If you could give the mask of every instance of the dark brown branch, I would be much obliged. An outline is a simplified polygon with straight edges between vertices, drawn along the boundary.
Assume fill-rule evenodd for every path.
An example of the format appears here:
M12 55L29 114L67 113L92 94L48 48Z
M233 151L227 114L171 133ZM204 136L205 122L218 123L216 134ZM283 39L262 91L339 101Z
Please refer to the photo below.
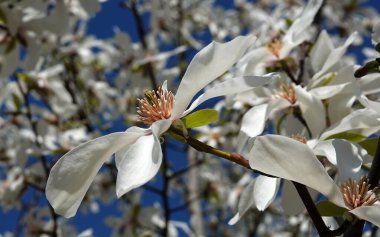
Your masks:
M42 147L38 140L39 134L37 128L37 124L33 121L30 102L29 103L28 93L23 90L19 77L15 75L17 85L19 90L23 97L24 102L27 110L27 118L28 120L35 137L34 143L40 150ZM51 234L51 236L56 237L57 235L58 224L57 220L57 216L49 202L48 204L51 215L53 219L53 230ZM49 175L50 171L48 164L48 163L44 155L40 156L43 167L45 174L46 180Z
M311 219L312 219L313 223L317 230L320 236L326 237L333 236L334 236L330 230L325 224L314 203L314 202L307 189L305 185L295 182L293 182L294 185L298 193L308 212Z
M131 0L130 3L130 7L134 16L138 33L141 43L146 54L148 51L148 46L145 37L145 33L142 19L139 12L138 11L136 3L136 0ZM158 86L153 66L151 62L146 63L146 69L152 85L153 89L157 90Z

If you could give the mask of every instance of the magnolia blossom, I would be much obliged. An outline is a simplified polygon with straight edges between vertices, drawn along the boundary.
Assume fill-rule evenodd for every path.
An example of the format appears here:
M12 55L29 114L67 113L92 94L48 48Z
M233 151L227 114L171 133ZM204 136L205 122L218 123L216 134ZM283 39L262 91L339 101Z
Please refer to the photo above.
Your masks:
M336 183L328 174L326 170L318 159L307 145L293 139L287 137L276 135L267 135L256 138L249 153L249 161L252 168L265 173L271 175L303 184L321 193L335 204L346 209L359 218L370 222L380 227L380 205L377 205L378 196L368 189L368 181L364 178L357 182L350 179L345 183L341 183L340 188ZM342 171L347 178L351 173L354 177L358 169L351 169L357 164L346 164ZM359 197L359 191L354 188L357 184L364 194ZM346 191L351 188L351 192ZM368 200L364 200L367 196ZM352 202L354 198L356 202Z
M323 1L319 0L313 0L309 1L301 15L296 19L294 21L283 37L279 38L274 38L265 46L256 48L247 53L241 62L245 66L243 66L245 73L249 72L254 71L256 67L266 65L283 59L287 57L294 48L299 45L306 40L309 36L307 33L307 29L310 28L314 18L322 4Z
M363 169L361 169L362 165L368 163L370 158L367 152L358 145L345 140L335 139L325 141L321 141L314 139L307 141L304 137L298 136L291 136L292 139L298 141L307 145L315 156L319 156L324 157L328 160L327 165L331 166L330 169L337 169L337 182L343 182L351 178L357 180L365 174ZM280 179L275 177L270 177L263 175L258 175L255 179L251 180L242 193L239 202L237 214L230 220L229 224L234 225L252 205L261 211L265 210L275 199L280 188ZM283 211L289 215L295 215L300 213L304 210L304 206L295 189L289 181L285 180L282 185L281 200ZM313 190L309 190L314 198L318 194ZM247 157L251 155L248 153Z
M144 184L154 177L158 171L162 161L162 153L159 138L164 132L168 130L172 123L191 112L197 105L210 98L235 93L268 83L270 77L245 77L231 78L215 85L195 100L190 107L186 110L192 99L201 89L228 70L243 54L253 40L251 36L246 37L238 37L231 41L223 44L213 42L198 53L191 62L180 84L175 97L166 89L166 83L157 91L147 91L145 100L140 100L140 109L139 114L140 120L151 126L147 128L132 127L123 132L116 132L87 142L75 148L62 157L52 168L47 182L46 191L47 198L57 213L68 218L74 216L86 192L99 169L112 155L116 152L116 166L118 170L116 185L116 191L118 198L127 192Z

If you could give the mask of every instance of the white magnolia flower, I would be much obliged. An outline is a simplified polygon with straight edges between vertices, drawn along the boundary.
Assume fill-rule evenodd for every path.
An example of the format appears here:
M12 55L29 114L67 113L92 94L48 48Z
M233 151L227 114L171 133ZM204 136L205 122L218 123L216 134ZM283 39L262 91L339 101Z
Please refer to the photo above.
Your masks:
M300 136L292 136L291 138L306 144L312 151L315 156L325 157L337 170L337 180L340 182L345 181L349 178L358 179L365 174L361 168L363 164L369 162L369 157L366 151L358 145L352 143L345 140L336 139L324 141L319 141L315 139L307 141L306 139ZM252 205L260 211L265 210L275 199L280 188L280 179L263 175L258 175L255 179L251 180L242 193L239 202L237 214L228 222L231 225L235 224ZM297 194L295 189L292 184L285 180L282 185L281 200L284 213L288 215L295 215L301 213L304 209L302 201ZM312 190L308 190L315 196L318 194Z
M157 91L147 91L145 100L140 100L140 107L139 116L141 121L151 126L147 129L136 127L131 127L127 131L113 133L87 142L75 148L62 157L53 167L47 181L46 192L47 198L57 213L68 218L74 216L85 194L99 169L112 155L116 152L116 165L118 170L116 186L116 191L118 198L127 192L144 184L154 177L158 171L162 161L162 155L159 137L168 130L172 123L192 111L197 105L210 98L235 93L268 83L270 81L268 77L239 77L230 79L215 85L194 101L190 108L186 110L195 94L226 71L238 60L253 41L253 37L238 37L228 43L211 43L197 54L190 64L180 84L175 97L166 88L166 83Z
M368 190L368 181L364 177L359 181L354 181L351 179L344 183L340 183L340 188L328 174L326 170L308 146L296 140L287 137L276 135L266 135L256 138L249 154L249 161L252 168L267 174L293 181L303 184L321 193L335 204L346 209L359 218L370 222L380 227L380 205L376 204L379 197L374 194L371 190ZM348 164L340 170L346 178L350 174L356 175L357 170L349 168L357 166L355 164ZM364 195L360 195L359 191L363 191ZM357 184L360 189L356 188Z
M245 56L240 63L245 64L245 73L254 71L256 67L266 65L276 61L281 60L287 57L294 48L299 45L306 40L309 36L307 33L308 28L310 28L314 18L322 4L322 0L313 0L309 1L301 15L296 19L294 21L291 26L286 32L284 36L280 38L275 38L271 40L268 44L262 47L255 48L245 55Z
M363 174L361 166L369 160L367 152L359 146L344 140L331 140L330 137L334 135L346 132L354 131L366 136L375 133L380 127L380 114L370 109L362 109L353 112L328 128L315 139L308 140L300 136L293 136L293 138L306 144L315 156L323 156L338 170L338 181L346 181L349 177L357 179ZM259 179L251 181L246 187L240 197L238 208L238 213L230 220L229 224L234 225L251 206L255 206L259 210L264 210L272 203L275 198L279 188L279 179L271 177L258 175ZM292 194L293 188L285 182L283 186L282 199L284 210L287 214L295 214L303 209L293 200L299 196ZM251 148L254 142L253 138L262 133L262 129L259 132L254 134L251 138L240 142L244 143L241 148L244 156L248 158L252 153ZM260 128L253 129L252 123L245 122L243 116L243 125L246 126L246 130L252 132L252 134ZM348 173L347 170L356 171ZM285 201L289 200L293 202Z

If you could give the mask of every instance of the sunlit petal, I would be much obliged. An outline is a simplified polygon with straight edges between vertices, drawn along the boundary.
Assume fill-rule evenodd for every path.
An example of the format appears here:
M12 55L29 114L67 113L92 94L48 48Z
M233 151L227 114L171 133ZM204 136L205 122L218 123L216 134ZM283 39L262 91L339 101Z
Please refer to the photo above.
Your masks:
M242 55L253 41L255 37L251 36L240 36L226 43L221 43L213 42L197 53L189 65L176 93L174 106L172 114L172 118L178 118L185 110L195 95L197 93L208 84L228 70Z
M314 189L320 192L326 196L332 201L338 205L344 206L341 194L337 186L327 173L322 165L312 151L308 146L300 142L287 137L276 135L264 135L256 138L253 146L249 154L249 158L250 166L254 169L270 175L298 182Z
M126 132L120 132L106 135L82 144L72 150L59 159L57 163L52 168L47 182L46 191L47 198L55 210L55 212L68 218L74 216L84 196L95 176L104 162L108 160L111 156L113 154L124 147L134 143L136 140L145 135L143 131L132 131L127 130Z
M269 177L267 176L261 175L256 178L256 181L254 187L254 195L253 197L255 206L256 206L259 211L263 211L264 210L272 203L276 196L279 187L280 181L280 179L276 178Z
M239 201L238 208L238 212L228 223L229 225L233 225L237 223L244 214L254 203L254 197L253 199L254 191L254 185L255 181L253 180L244 190L241 195Z
M380 205L374 205L372 206L362 206L354 209L350 211L351 213L355 215L361 219L368 221L377 226L380 227Z

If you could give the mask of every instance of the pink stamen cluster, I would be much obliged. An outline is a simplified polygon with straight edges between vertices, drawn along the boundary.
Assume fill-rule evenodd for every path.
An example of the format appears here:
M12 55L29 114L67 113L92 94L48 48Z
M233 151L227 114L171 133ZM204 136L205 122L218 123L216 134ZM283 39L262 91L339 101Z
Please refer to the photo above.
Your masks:
M150 125L156 121L170 118L173 109L174 97L173 93L165 89L159 88L157 91L153 90L146 90L144 93L144 99L138 99L139 104L137 112L138 116L138 121L143 123L147 125Z
M281 92L278 95L283 98L287 100L292 104L295 104L297 100L297 97L294 89L292 85L281 84L280 88Z
M344 201L347 207L351 209L353 209L362 206L369 206L373 205L376 201L380 200L380 195L375 195L376 188L372 190L369 190L369 182L368 184L369 179L367 177L363 177L357 182L356 180L352 180L351 178L341 185L340 190L343 196Z

